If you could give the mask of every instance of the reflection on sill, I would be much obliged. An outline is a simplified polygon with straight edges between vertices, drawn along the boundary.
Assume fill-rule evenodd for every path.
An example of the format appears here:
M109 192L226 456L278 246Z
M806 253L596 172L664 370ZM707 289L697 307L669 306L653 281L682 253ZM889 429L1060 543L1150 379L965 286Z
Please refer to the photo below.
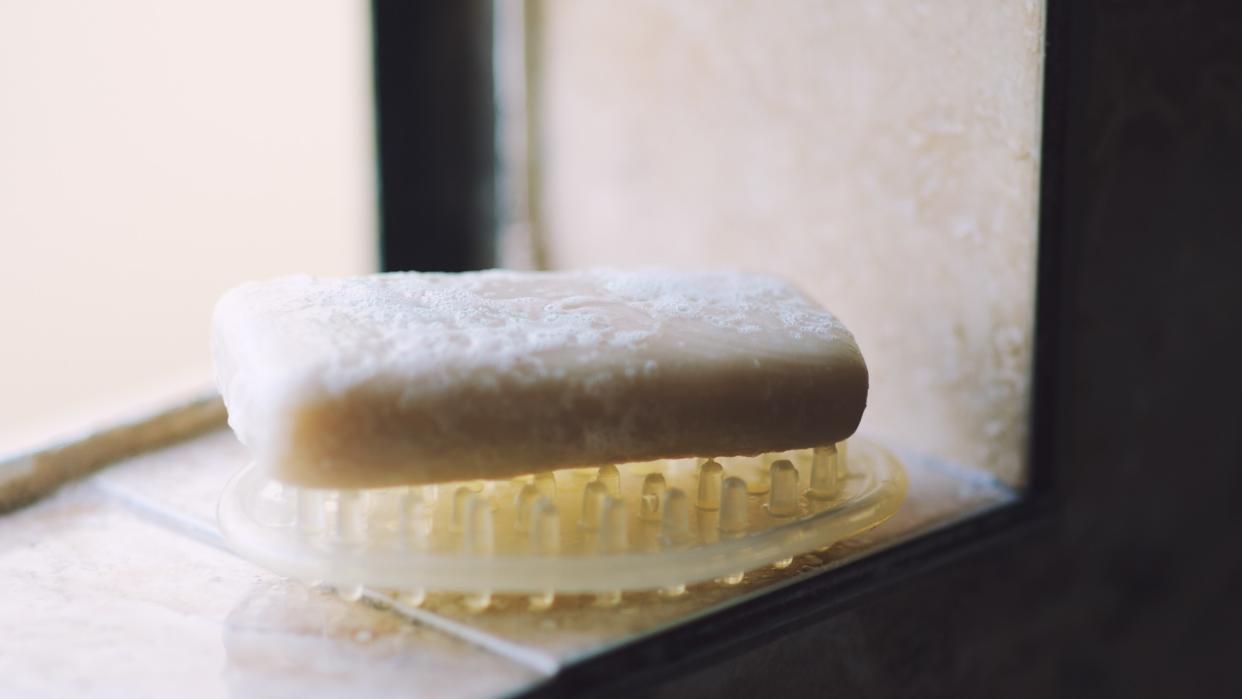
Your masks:
M461 595L431 593L419 609L555 657L560 664L588 656L711 610L731 605L759 594L765 594L804 577L819 574L867 554L1017 500L1018 494L986 472L902 451L910 483L908 498L894 517L873 530L822 551L800 556L784 569L770 567L747 573L739 585L713 583L689 586L688 593L671 598L654 592L625 594L619 606L608 608L595 607L592 596L558 596L552 609L532 614L525 597L497 595L487 613L472 613ZM244 450L227 430L218 430L161 450L136 457L99 473L95 479L130 502L149 503L154 510L168 510L196 518L214 527L216 501L227 480L248 461Z
M253 589L224 601L211 595L184 595L179 599L186 612L209 619L229 650L229 665L243 674L242 684L280 682L282 687L316 693L313 678L290 676L276 660L306 651L305 630L324 622L324 595L292 580L273 587L274 576L203 544L220 545L214 509L225 482L247 461L247 454L217 419L217 428L183 437L171 445L124 459L46 503L0 517L0 533L15 541L53 538L46 546L21 549L39 578L14 588L16 599L67 583L56 577L77 564L75 557L115 557L105 551L67 551L57 537L73 536L76 525L47 529L38 523L55 503L87 493L114 514L105 518L94 540L108 542L110 533L130 538L122 529L137 527L182 546L157 547L145 553L153 575L132 577L90 599L66 595L63 614L107 617L120 639L144 633L144 620L124 613L134 599L151 601L173 588L193 589L206 576L236 577L236 568L252 571ZM332 643L363 644L381 630L415 621L421 632L391 651L412 661L427 648L462 658L482 653L509 669L494 676L510 678L513 690L565 665L758 595L775 594L784 586L976 514L1015 501L1017 494L984 472L901 451L910 481L909 497L895 516L879 527L825 550L799 556L790 565L749 571L737 585L714 583L689 586L685 594L626 593L616 607L600 608L592 597L558 596L551 609L532 613L525 597L498 595L486 613L471 612L461 594L431 593L417 609L388 604L384 590L367 593L368 603L332 603L332 627L353 629L353 636ZM333 661L346 676L382 676L394 659L388 655L336 649ZM52 636L33 639L22 654L58 653L65 640ZM113 669L116 677L138 683L148 666L139 661ZM188 637L184 649L174 639L167 653L193 653ZM231 622L241 614L248 620L243 637ZM68 518L88 517L93 510L69 508ZM265 613L252 613L259 598ZM245 650L240 660L233 657L238 648ZM73 574L89 577L88 569ZM148 440L153 433L138 431Z

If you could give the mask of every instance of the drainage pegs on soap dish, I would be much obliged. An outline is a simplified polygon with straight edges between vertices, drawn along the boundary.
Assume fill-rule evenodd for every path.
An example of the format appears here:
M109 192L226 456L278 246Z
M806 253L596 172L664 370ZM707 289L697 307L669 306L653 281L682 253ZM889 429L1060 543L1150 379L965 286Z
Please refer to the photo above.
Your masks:
M878 525L895 512L906 491L906 475L897 459L876 444L855 437L847 459L844 444L748 457L666 460L545 472L511 479L363 490L299 489L271 479L252 465L233 478L222 496L218 515L223 530L238 553L276 572L349 590L364 586L395 590L406 603L418 604L428 591L464 592L467 608L485 609L495 593L528 595L532 609L548 608L558 594L594 593L598 604L615 605L626 590L658 590L670 596L683 593L687 584L710 581L737 585L748 571L770 565L786 568L796 555L825 547Z

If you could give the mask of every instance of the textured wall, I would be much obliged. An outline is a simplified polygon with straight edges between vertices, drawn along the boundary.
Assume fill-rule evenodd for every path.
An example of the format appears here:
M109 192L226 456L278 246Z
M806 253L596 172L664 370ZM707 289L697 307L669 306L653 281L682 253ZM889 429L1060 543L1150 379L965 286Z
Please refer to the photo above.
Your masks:
M872 371L872 395L862 429L966 463L985 466L1008 480L1020 479L1030 359L1041 64L1042 2L957 0L936 3L815 1L706 3L645 0L620 3L545 0L532 8L533 215L552 266L655 264L740 267L782 273L819 299L853 328Z

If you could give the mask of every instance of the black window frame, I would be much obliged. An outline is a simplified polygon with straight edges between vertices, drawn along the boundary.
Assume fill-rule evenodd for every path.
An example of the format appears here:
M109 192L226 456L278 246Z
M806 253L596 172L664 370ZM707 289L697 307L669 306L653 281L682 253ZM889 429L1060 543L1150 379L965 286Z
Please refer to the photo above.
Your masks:
M458 2L416 3L394 0L371 1L373 81L377 154L380 268L385 271L464 271L491 267L494 257L496 214L492 6L490 0L462 0Z

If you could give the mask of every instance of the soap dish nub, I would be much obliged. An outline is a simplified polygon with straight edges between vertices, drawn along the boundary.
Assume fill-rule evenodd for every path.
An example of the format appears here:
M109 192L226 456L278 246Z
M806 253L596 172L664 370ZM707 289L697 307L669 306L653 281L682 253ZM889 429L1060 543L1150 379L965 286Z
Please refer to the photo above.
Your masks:
M240 554L280 574L359 592L363 586L398 591L399 598L418 603L428 591L464 592L473 606L486 606L493 592L529 595L533 607L549 606L557 593L594 593L602 600L619 600L621 591L658 589L676 595L688 584L716 580L729 585L741 582L746 572L770 565L786 567L795 555L826 547L880 524L894 513L906 493L906 476L898 459L877 444L857 437L836 445L748 457L678 459L556 470L509 479L356 490L306 489L283 484L252 465L233 477L222 496L218 517L225 535Z

